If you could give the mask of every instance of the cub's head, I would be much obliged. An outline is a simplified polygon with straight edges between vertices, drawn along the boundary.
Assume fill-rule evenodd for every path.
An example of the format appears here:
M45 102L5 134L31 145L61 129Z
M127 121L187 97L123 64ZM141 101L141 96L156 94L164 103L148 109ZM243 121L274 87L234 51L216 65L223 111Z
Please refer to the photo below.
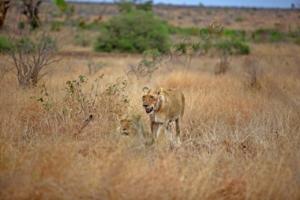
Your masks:
M146 87L143 88L144 95L142 97L143 106L145 110L148 114L154 111L159 108L160 102L160 94L162 89L152 91L152 90Z
M122 118L121 120L120 118L120 130L121 134L125 135L129 135L132 129L132 123L131 119L126 118Z
M144 130L142 130L142 125L141 116L139 115L124 115L118 119L120 124L119 130L122 135L130 136L131 135L136 135L140 132Z

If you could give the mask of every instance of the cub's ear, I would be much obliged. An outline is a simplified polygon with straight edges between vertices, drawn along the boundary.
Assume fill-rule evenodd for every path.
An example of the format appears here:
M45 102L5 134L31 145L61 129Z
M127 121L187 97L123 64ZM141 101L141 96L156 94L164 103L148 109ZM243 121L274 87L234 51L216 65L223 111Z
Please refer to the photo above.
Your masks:
M150 90L146 85L143 89L144 94L149 94L150 92Z
M163 94L164 89L161 87L160 87L157 92L157 93L159 96L162 92Z

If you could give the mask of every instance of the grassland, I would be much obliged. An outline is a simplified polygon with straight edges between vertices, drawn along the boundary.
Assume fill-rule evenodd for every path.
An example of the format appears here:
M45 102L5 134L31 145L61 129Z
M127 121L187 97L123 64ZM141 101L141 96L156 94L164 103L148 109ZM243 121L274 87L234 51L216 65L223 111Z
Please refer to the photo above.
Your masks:
M213 55L193 57L190 65L186 66L184 57L167 59L153 75L152 79L139 79L127 73L129 65L138 63L142 55L113 54L93 53L90 46L84 47L74 44L74 30L67 26L58 31L50 33L58 39L60 61L48 67L48 72L36 88L25 90L19 88L14 69L5 71L0 81L0 199L300 199L300 193L300 53L300 46L290 42L268 43L251 43L251 55L230 57L229 71L222 75L215 75L214 71L219 58ZM149 132L148 120L141 105L141 94L143 86L156 86L168 88L180 88L186 96L186 111L183 118L181 147L172 150L165 142L146 147L134 137L123 137L118 132L118 111L139 114ZM289 21L297 17L297 12L277 10L239 10L235 9L213 10L205 8L201 13L209 19L212 15L216 18L225 19L228 12L243 19L235 21L227 27L251 29L258 20L270 24L277 24L277 17L281 19L284 27L289 25ZM81 74L88 79L79 87L81 92L78 97L70 95L66 81L78 80ZM196 15L193 9L181 8L157 8L159 12L165 12L172 18L183 12L191 13L191 18ZM9 69L13 66L8 56L1 55L0 65ZM91 112L95 118L78 134L83 122ZM80 11L89 13L91 18L97 15L85 8L89 5L81 5ZM96 32L84 30L84 37L95 38ZM7 28L1 34L12 34L14 29ZM90 73L88 66L94 66L94 71ZM248 12L257 12L258 16L253 14L248 16ZM174 24L181 24L181 20L175 20ZM78 101L76 97L85 98ZM124 97L129 103L124 103ZM256 81L252 85L254 76Z

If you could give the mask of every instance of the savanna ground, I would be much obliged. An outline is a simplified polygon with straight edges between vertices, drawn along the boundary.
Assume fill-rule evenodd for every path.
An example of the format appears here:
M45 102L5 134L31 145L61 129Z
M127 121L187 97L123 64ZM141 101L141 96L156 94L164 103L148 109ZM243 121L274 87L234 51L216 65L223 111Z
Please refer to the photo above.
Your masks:
M48 73L39 83L36 88L25 90L19 88L14 69L6 73L1 79L0 100L0 199L300 199L300 46L292 43L252 43L250 55L230 57L230 68L224 75L214 75L214 69L218 62L218 56L202 56L193 58L189 67L185 66L183 58L168 60L162 64L150 79L139 78L127 73L129 64L135 64L141 59L141 55L93 53L90 47L77 47L73 40L76 30L62 27L60 31L51 33L58 40L59 50L57 57L61 59L47 68ZM182 132L182 144L179 148L171 149L164 143L145 146L133 137L121 136L118 131L118 112L125 112L140 115L148 132L148 119L141 105L142 87L156 85L166 88L180 88L186 96L186 108L181 128ZM185 20L200 26L201 22L209 24L209 20L220 19L222 23L231 27L251 29L255 26L280 26L286 28L299 25L299 13L292 11L275 10L203 9L202 14L196 15L194 8L157 8L169 18L171 22L182 26ZM97 17L87 5L77 5L79 11L89 13L88 18ZM12 66L11 60L6 55L1 55L1 66ZM93 120L81 130L82 123L91 112L94 116ZM65 82L73 80L77 92L70 94L70 86ZM84 37L93 38L95 33L86 31ZM6 28L2 33L8 34L15 29ZM254 75L257 81L252 86ZM8 20L12 20L15 16L11 15ZM107 13L103 18L110 17ZM12 27L16 26L10 21Z

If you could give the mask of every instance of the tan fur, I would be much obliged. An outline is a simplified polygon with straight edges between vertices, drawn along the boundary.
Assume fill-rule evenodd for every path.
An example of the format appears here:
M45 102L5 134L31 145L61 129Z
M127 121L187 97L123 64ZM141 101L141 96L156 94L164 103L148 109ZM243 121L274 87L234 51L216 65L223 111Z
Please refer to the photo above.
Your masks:
M176 138L178 143L180 143L180 121L184 114L185 100L184 96L182 92L178 90L168 89L158 88L160 89L150 90L144 89L145 93L142 98L143 104L145 111L149 114L150 120L151 132L155 136L157 140L162 130L168 135L169 139L173 141L172 133L170 131L170 126L172 122L175 122L176 128Z
M119 131L120 133L125 136L130 136L139 138L145 145L149 145L149 144L153 143L152 139L147 131L145 131L144 124L142 120L140 115L124 115L119 118L119 126L120 124Z

